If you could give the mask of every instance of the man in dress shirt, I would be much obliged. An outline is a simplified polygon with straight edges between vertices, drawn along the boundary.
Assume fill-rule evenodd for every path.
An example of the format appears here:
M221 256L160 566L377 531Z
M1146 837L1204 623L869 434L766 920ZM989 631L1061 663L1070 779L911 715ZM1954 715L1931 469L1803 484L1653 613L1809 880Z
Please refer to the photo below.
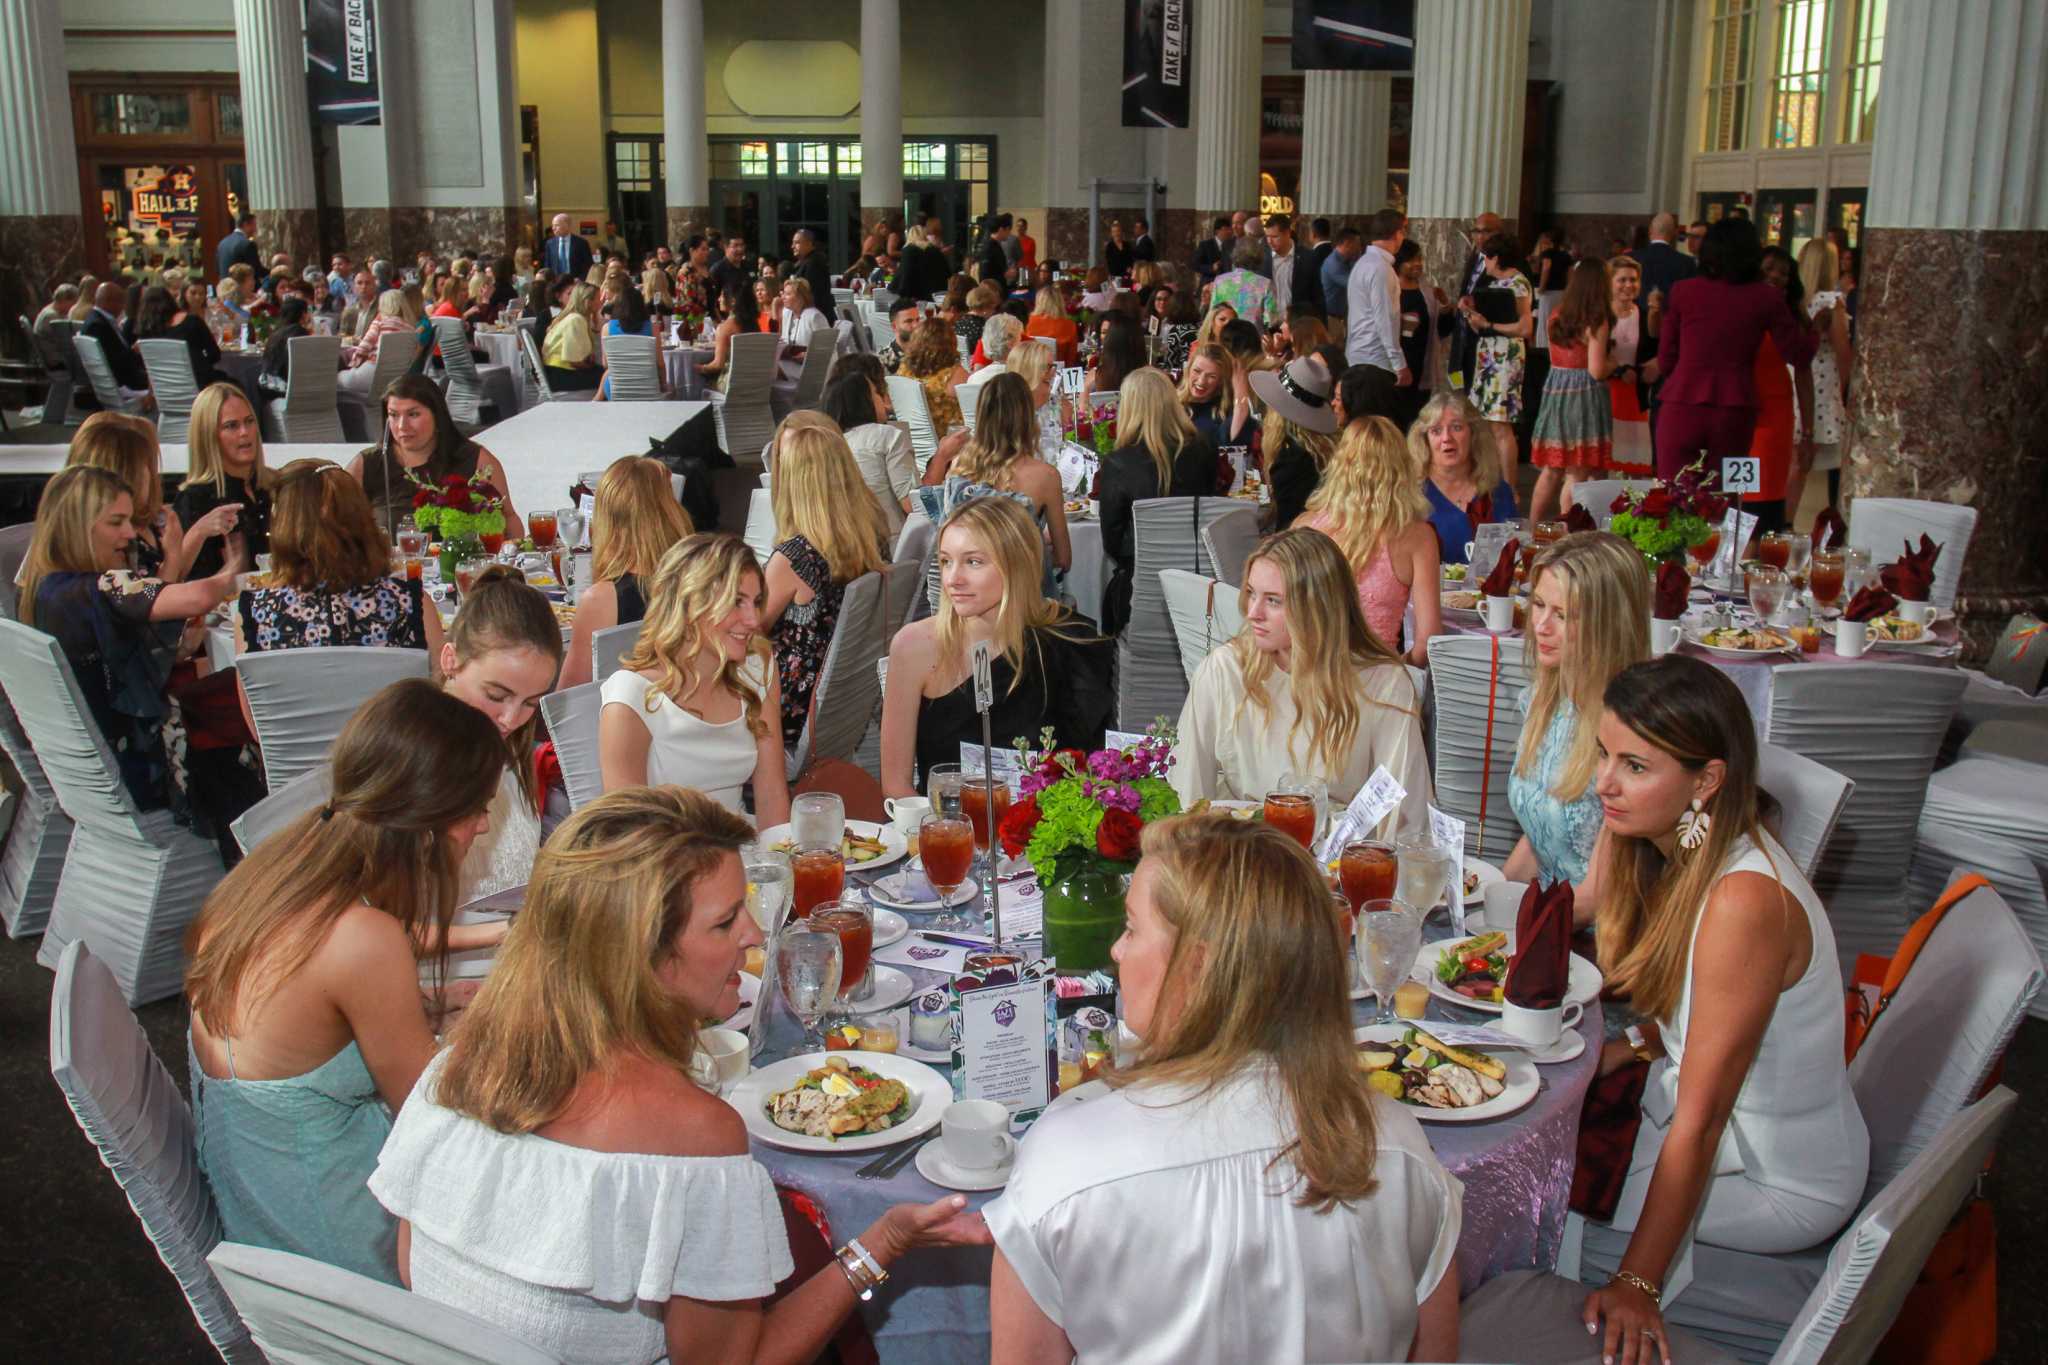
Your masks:
M809 283L813 305L823 316L825 323L830 324L836 321L830 273L821 254L817 251L815 238L809 229L799 229L792 235L792 253L796 261L791 272Z
M1389 207L1375 214L1368 230L1371 240L1353 268L1347 286L1347 330L1345 354L1348 364L1370 366L1375 372L1368 390L1371 411L1393 420L1398 407L1395 390L1415 382L1400 345L1399 283L1394 268L1394 256L1405 239L1405 215ZM1359 414L1347 408L1347 415L1354 420Z
M127 290L118 283L110 281L100 285L95 294L93 307L79 334L98 341L124 398L141 397L149 407L149 380L143 362L124 336L121 323L127 304ZM73 396L80 409L99 410L97 398L89 389Z
M1319 272L1319 277L1325 314L1334 327L1344 321L1348 312L1348 284L1351 271L1364 249L1363 236L1357 229L1347 226L1338 232Z
M1296 244L1289 220L1277 216L1265 224L1266 242L1275 296L1280 300L1284 311L1291 314L1301 311L1322 311L1320 283L1313 261Z
M1131 247L1133 263L1156 260L1156 246L1149 232L1149 225L1145 219L1137 217L1134 221L1134 234Z
M573 232L570 216L566 213L559 213L552 218L552 233L544 246L545 264L556 278L585 279L592 265L593 257L591 245L579 235ZM422 273L422 280L431 278L431 273Z
M1484 260L1479 250L1503 227L1499 215L1488 212L1476 216L1471 234L1473 249L1460 275L1459 297L1461 301L1469 298L1484 283ZM1469 389L1475 378L1477 334L1468 324L1460 312L1453 331L1450 360L1450 370L1461 378L1461 389Z

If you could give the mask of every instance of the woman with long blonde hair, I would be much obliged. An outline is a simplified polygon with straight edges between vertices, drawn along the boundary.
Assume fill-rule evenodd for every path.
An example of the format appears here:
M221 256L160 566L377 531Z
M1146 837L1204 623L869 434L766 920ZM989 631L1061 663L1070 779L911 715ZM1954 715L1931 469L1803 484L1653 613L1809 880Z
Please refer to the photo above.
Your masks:
M598 356L595 328L598 291L588 283L579 283L571 288L563 306L551 322L543 340L542 353L550 387L574 391L595 390L603 377L603 366Z
M66 453L66 467L82 465L105 469L119 476L130 493L136 537L129 547L131 566L141 575L172 583L183 581L188 565L207 540L230 533L236 525L238 508L216 507L188 529L164 502L159 446L155 427L145 418L103 410L89 415L74 434Z
M1238 597L1246 628L1211 651L1194 676L1178 725L1177 761L1171 777L1185 805L1204 798L1260 800L1289 772L1326 780L1333 803L1348 802L1381 765L1407 789L1408 796L1383 826L1404 836L1425 837L1432 786L1421 728L1421 701L1401 659L1370 629L1359 610L1348 564L1337 544L1321 532L1300 527L1265 538L1249 559Z
M592 549L591 582L579 595L568 651L557 686L561 691L593 680L592 640L598 631L644 619L646 612L646 586L667 549L695 532L690 518L675 497L670 472L664 462L649 456L625 456L613 462L602 475L596 488L591 534Z
M1104 550L1113 567L1103 601L1104 633L1116 636L1129 619L1135 556L1134 503L1155 498L1212 496L1218 492L1218 454L1215 445L1197 430L1165 373L1147 366L1132 373L1120 387L1117 415L1117 447L1102 461L1097 485Z
M1600 904L1602 806L1593 781L1599 761L1601 696L1610 680L1649 655L1650 578L1641 552L1624 539L1605 532L1580 532L1555 541L1538 553L1531 567L1529 618L1524 644L1530 683L1524 694L1524 724L1509 788L1510 804L1524 831L1503 869L1511 880L1575 883L1575 918L1588 923Z
M1072 563L1072 551L1059 472L1041 458L1039 412L1031 384L1016 371L1005 370L980 383L977 400L975 429L964 449L953 459L946 477L977 486L974 496L985 490L1020 495L1029 501L1034 518L1045 528L1053 567L1064 572Z
M1366 1085L1356 1065L1343 945L1322 871L1297 843L1275 828L1210 812L1148 824L1127 896L1128 924L1115 947L1126 1025L1141 1038L1136 1057L1108 1074L1108 1094L1052 1107L1021 1142L1006 1190L983 1211L997 1247L989 1309L997 1360L1445 1360L1458 1358L1460 1188L1439 1163L1412 1112Z
M1407 447L1399 430L1383 416L1371 416L1353 422L1344 430L1298 525L1323 532L1336 542L1353 568L1358 600L1370 628L1391 650L1400 651L1402 622L1412 603L1415 631L1405 657L1416 666L1427 666L1427 640L1441 630L1440 571L1437 537L1428 520L1428 506L1416 482Z
M958 761L960 742L980 743L981 721L975 709L970 651L973 644L986 639L994 652L991 673L995 696L989 729L999 747L1021 740L1036 748L1044 728L1052 727L1060 747L1097 748L1113 709L1110 642L1095 635L1091 623L1043 594L1041 537L1028 512L1014 500L989 495L961 504L940 527L936 558L942 588L935 615L903 626L892 641L881 732L882 785L886 796L912 796L934 764Z
M276 475L266 467L259 416L241 389L230 382L208 385L195 398L190 416L187 473L172 504L172 512L190 533L205 524L214 530L195 546L186 544L185 578L206 577L218 572L225 560L228 535L239 532L250 556L268 553L272 487Z
M1052 348L1042 344L1014 345L1004 360L1005 368L1023 379L1029 389L1038 425L1039 450L1057 449L1065 431L1072 426L1072 402L1066 396L1054 401L1052 394L1057 359Z
M737 536L699 533L679 541L663 556L647 590L648 611L640 637L601 688L599 759L604 789L670 783L700 789L737 814L743 814L742 790L753 783L756 823L764 829L787 820L789 804L785 757L777 721L781 712L780 689L767 640L759 633L764 578L754 554Z
M1241 370L1229 350L1214 342L1197 345L1190 349L1177 392L1197 431L1208 437L1218 448L1253 443L1260 428L1249 386L1249 374Z
M1060 292L1055 286L1048 285L1037 290L1031 315L1025 323L1023 333L1024 337L1043 337L1054 343L1059 363L1070 366L1078 363L1078 326L1069 316Z

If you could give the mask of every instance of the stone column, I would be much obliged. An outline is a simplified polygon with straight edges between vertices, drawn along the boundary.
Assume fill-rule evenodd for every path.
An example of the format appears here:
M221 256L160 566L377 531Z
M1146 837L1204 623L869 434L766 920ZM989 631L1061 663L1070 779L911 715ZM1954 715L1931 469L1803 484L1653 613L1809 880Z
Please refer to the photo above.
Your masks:
M1512 225L1518 216L1531 10L1530 0L1461 0L1417 6L1413 121L1410 140L1409 235L1423 247L1426 277L1442 283L1456 279L1471 249L1469 227L1476 213L1495 212Z
M1957 607L1971 641L1984 648L2014 611L2048 611L2048 540L2035 519L2048 477L2048 387L2041 383L2041 300L2048 289L2048 193L2039 171L2048 135L2048 103L2039 98L2039 55L2048 40L2048 8L2018 0L1973 4L1966 25L1929 0L1895 0L1888 17L1867 216L1858 259L1858 314L1845 494L1925 499L1974 505L1980 516L1967 552ZM1941 317L1942 355L1931 364L1928 350L1930 307Z
M903 138L901 92L900 0L861 0L861 125L862 167L860 191L860 218L865 232L900 227L903 214Z
M59 0L11 0L0 6L0 260L21 268L37 310L45 303L57 283L76 279L85 271L77 157L64 55Z
M678 249L689 233L704 231L710 223L703 16L703 0L662 0L662 46L665 186L667 240Z
M257 219L257 241L266 263L271 255L283 250L301 267L319 257L314 166L305 67L302 7L296 0L234 0L235 34L243 113L249 207Z
M1191 112L1196 135L1195 205L1205 226L1215 215L1259 208L1258 148L1261 100L1263 9L1255 0L1200 0L1195 9L1194 61L1195 75Z
M1392 75L1381 72L1313 70L1306 72L1301 175L1297 209L1302 215L1360 219L1391 203L1388 176Z

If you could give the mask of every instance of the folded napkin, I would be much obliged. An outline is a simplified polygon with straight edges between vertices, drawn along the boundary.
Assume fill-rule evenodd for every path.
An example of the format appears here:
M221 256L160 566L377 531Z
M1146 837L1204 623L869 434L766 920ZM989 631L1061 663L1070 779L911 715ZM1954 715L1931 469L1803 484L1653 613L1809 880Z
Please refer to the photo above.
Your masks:
M1845 521L1835 507L1827 506L1817 515L1811 533L1811 547L1818 550L1841 546L1846 542L1847 528Z
M1493 522L1491 497L1486 494L1479 494L1468 503L1465 510L1471 524L1475 529L1479 526Z
M1877 585L1863 587L1857 592L1843 613L1843 619L1859 622L1867 622L1878 618L1892 611L1898 602L1892 593Z
M1590 513L1586 509L1575 502L1563 518L1568 533L1576 533L1598 529L1597 525Z
M1515 579L1515 572L1520 550L1520 542L1510 539L1502 548L1497 562L1482 583L1482 591L1489 596L1503 597L1512 595Z
M1688 603L1691 585L1691 579L1682 565L1674 561L1666 561L1659 566L1653 585L1653 619L1675 621L1682 617Z
M1941 548L1923 533L1918 550L1902 542L1903 554L1901 559L1881 569L1880 579L1884 586L1903 601L1928 602L1933 580L1933 567Z
M1563 879L1547 887L1532 882L1526 891L1517 915L1513 957L1503 986L1506 1000L1524 1009L1549 1009L1563 1005L1568 985L1574 897L1571 882Z

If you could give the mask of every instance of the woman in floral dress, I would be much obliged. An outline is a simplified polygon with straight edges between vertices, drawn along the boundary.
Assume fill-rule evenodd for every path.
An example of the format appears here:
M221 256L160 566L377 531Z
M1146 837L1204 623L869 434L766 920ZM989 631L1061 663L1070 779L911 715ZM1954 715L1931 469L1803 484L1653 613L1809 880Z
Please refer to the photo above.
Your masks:
M1534 292L1524 270L1519 244L1511 232L1496 233L1480 250L1488 283L1481 288L1505 291L1516 301L1514 322L1490 322L1471 301L1461 300L1459 307L1467 323L1478 335L1476 377L1469 396L1482 419L1490 426L1498 449L1503 479L1513 487L1519 463L1519 448L1514 428L1521 416L1528 344L1534 330L1533 309Z

